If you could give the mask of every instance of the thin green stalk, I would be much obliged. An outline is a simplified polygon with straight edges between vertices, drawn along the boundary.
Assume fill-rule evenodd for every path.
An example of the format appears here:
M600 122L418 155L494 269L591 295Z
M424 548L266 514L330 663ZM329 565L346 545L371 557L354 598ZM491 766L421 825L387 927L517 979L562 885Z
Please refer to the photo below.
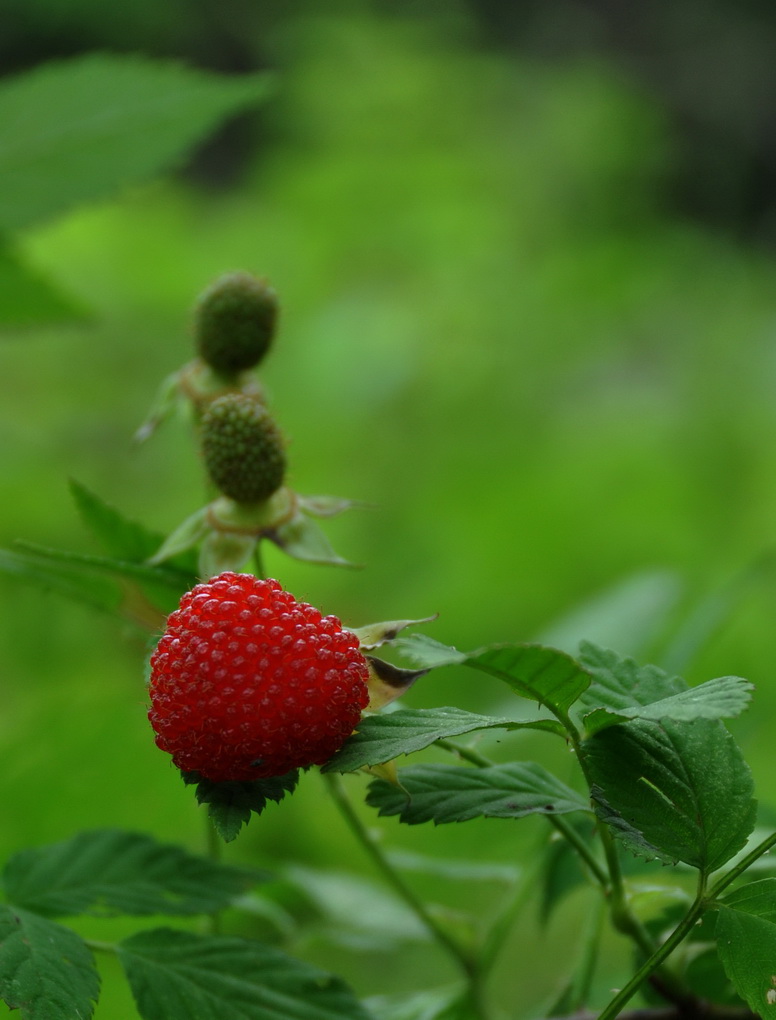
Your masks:
M591 849L574 828L565 818L555 815L547 815L548 820L565 839L571 844L587 867L593 877L605 892L609 889L609 876L595 856Z
M266 577L260 545L260 540L256 542L254 549L253 556L254 573L257 577L262 579Z
M334 801L351 831L388 882L413 911L436 941L456 962L464 972L470 983L475 984L478 980L477 966L472 956L449 935L432 916L425 905L405 882L389 861L354 809L345 791L341 777L333 773L323 773L323 778L327 784Z
M754 848L716 882L710 891L709 896L713 900L726 888L742 874L760 857L769 851L772 847L776 846L776 831Z
M117 944L106 942L101 940L83 939L88 948L96 952L107 953L114 955L116 955L118 948Z
M705 878L701 876L697 895L689 911L667 939L661 943L599 1015L598 1020L614 1020L642 985L646 981L660 970L662 964L673 952L692 930L708 904L705 888ZM662 971L661 978L666 973ZM687 998L686 993L683 998Z
M205 819L205 833L206 857L215 864L221 861L223 845L210 815L206 812ZM214 935L220 933L221 923L220 912L216 911L205 916L203 926L206 934Z

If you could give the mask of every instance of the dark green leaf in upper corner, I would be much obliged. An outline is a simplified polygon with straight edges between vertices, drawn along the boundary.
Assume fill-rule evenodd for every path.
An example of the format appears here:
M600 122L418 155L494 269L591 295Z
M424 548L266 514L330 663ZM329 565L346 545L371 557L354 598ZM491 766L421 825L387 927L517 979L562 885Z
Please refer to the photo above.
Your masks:
M427 747L437 740L461 735L475 731L496 728L511 730L529 728L546 730L562 735L566 732L555 720L539 720L532 722L521 722L481 715L450 707L431 709L404 709L394 712L363 717L357 731L320 771L349 772L370 765L380 764Z
M517 762L478 768L443 765L424 765L408 767L399 773L400 787L379 779L370 784L367 803L378 809L380 815L399 815L401 821L411 824L432 821L436 824L466 821L477 817L516 818L531 814L561 814L590 810L588 802L537 763Z
M743 847L754 826L756 809L751 773L733 737L719 720L697 719L687 723L665 720L660 723L638 720L602 729L583 744L584 764L599 817L609 825L627 848L643 857L671 862L682 861L708 874L722 866Z
M171 168L222 119L264 100L269 89L266 75L225 77L142 56L92 53L65 61L46 63L0 83L0 229L15 230L68 210L77 203L105 197L128 185L143 181Z
M216 782L206 779L196 772L180 773L186 785L196 784L196 796L199 803L208 805L208 812L216 830L226 843L234 840L244 824L248 823L252 813L260 815L269 801L278 802L288 793L292 793L298 783L299 773L297 769L282 776L265 778L252 781L228 781Z
M12 1009L19 1009L22 1020L86 1020L93 1015L94 1006L99 994L99 978L90 952L79 935L56 923L13 906L0 905L0 998Z
M726 973L739 995L753 1012L764 1018L772 1015L776 1007L776 924L771 917L741 909L733 903L719 906L715 931L717 950Z
M90 316L86 309L74 298L66 294L39 272L34 270L24 263L17 254L4 245L0 238L0 328L14 330L31 327L88 322Z
M365 1020L370 1020L369 1014L342 980L262 943L234 937L198 935L181 931L159 929L132 936L119 944L119 957L124 968L142 1020L181 1020L185 1017L200 1020Z
M258 873L213 862L191 854L179 847L160 843L145 835L117 830L106 829L82 832L69 840L48 846L21 851L8 861L3 877L7 898L17 905L52 917L82 914L177 915L208 913L224 908L235 897L250 888L260 877Z

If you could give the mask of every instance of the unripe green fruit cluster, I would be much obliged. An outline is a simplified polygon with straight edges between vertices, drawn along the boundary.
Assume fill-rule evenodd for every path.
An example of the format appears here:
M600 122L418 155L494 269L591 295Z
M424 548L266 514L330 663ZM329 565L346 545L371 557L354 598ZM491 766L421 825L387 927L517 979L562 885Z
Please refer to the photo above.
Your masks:
M195 310L194 332L197 349L200 356L216 373L227 379L255 366L264 358L273 340L278 316L278 302L276 292L264 281L241 271L220 276L201 296Z
M268 499L283 483L286 467L286 460L282 435L266 408L254 398L240 394L229 394L214 400L209 406L202 420L202 450L207 471L219 491L239 503L256 503Z

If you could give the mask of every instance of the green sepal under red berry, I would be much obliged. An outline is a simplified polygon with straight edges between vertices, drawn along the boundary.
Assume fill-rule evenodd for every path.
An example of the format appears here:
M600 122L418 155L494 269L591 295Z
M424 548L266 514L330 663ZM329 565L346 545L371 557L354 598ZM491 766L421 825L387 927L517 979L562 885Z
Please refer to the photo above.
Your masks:
M286 460L282 436L273 419L263 404L243 394L228 394L215 400L208 407L202 419L202 451L207 472L217 489L226 496L241 504L254 504L264 502L282 486L286 468Z
M217 782L204 778L197 772L180 772L185 785L196 785L195 795L199 804L208 805L208 814L218 835L226 842L234 840L244 824L249 822L251 814L260 815L270 801L277 803L295 790L299 777L299 770L295 769L283 775L250 781L225 781Z
M405 627L434 622L438 617L438 613L428 617L416 620L400 620L384 621L357 628L348 628L358 637L361 649L370 650L394 640Z
M265 532L265 536L288 555L303 561L345 567L355 567L359 566L343 558L336 553L326 536L316 523L304 514L298 507L293 516L277 527Z
M279 308L276 292L266 281L241 271L222 275L203 292L195 309L194 333L198 355L221 376L229 379L239 372L255 367L265 356L275 335Z

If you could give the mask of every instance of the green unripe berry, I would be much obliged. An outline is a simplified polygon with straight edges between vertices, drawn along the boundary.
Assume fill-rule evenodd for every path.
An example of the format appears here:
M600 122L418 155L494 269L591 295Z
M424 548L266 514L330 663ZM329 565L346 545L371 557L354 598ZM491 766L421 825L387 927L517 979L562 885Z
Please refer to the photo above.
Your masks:
M246 273L237 272L223 275L202 293L195 310L194 332L198 354L215 372L226 378L232 378L238 373L255 366L264 358L274 337L278 313L277 293L264 281Z
M282 436L274 421L263 405L251 397L240 394L229 394L212 401L202 418L202 450L207 471L218 490L237 503L257 503L267 499L283 485L286 461Z

